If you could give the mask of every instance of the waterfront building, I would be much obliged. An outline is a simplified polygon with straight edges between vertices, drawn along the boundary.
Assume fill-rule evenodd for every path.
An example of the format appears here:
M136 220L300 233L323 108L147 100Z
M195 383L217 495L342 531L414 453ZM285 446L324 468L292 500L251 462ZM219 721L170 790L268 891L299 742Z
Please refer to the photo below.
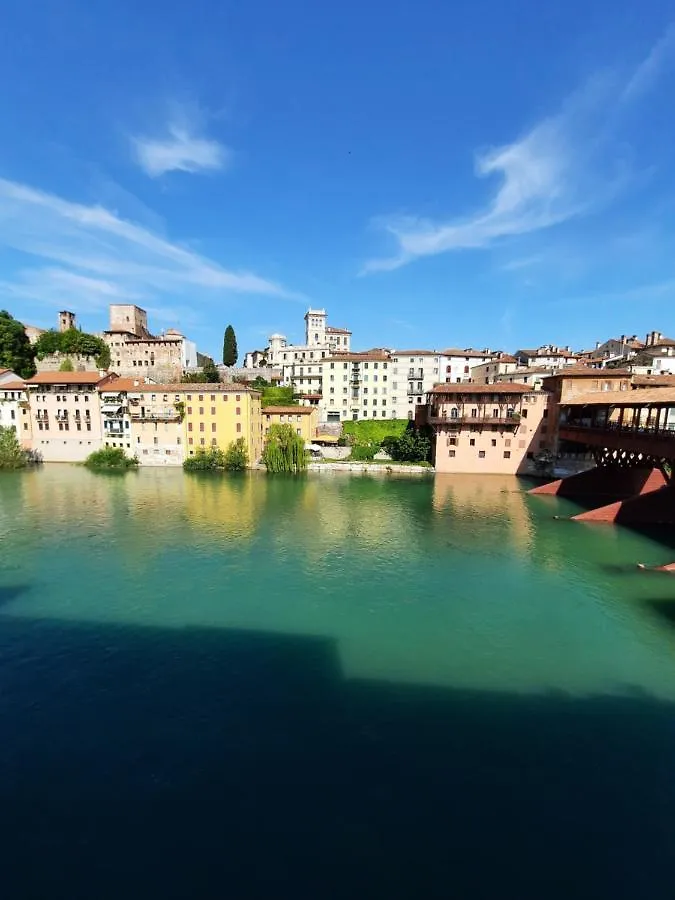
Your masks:
M465 349L451 348L441 352L441 376L440 381L446 383L463 383L471 381L474 368L487 362L500 355L498 352L487 349L477 350L470 348Z
M396 350L391 352L391 376L389 384L390 405L389 418L414 419L416 406L422 403L427 392L442 379L443 362L440 352L436 350Z
M427 403L418 409L416 419L418 425L429 425L433 431L433 460L436 471L442 473L516 474L534 470L536 456L550 448L548 396L545 392L537 392L523 384L497 384L489 385L448 383L438 385L427 394Z
M126 455L134 455L134 450L132 442L131 425L128 400L128 390L134 386L134 380L121 378L116 378L98 387L100 397L103 446L124 448Z
M336 354L325 361L323 367L325 373L323 394L319 405L322 409L321 422L334 422L374 418L395 418L395 410L391 407L390 390L391 357L388 351L375 349L361 353Z
M128 387L127 402L132 451L142 466L181 466L185 457L184 410L186 384L167 385L144 383L136 380Z
M170 383L179 381L185 371L196 368L198 364L196 345L175 329L169 329L158 337L151 334L148 328L147 312L138 306L127 304L111 304L109 308L109 328L101 335L110 349L111 359L110 370L123 377L150 377L154 380Z
M262 409L263 431L264 435L268 434L271 426L275 424L284 425L291 425L297 435L302 437L306 444L312 443L317 435L319 416L318 408L313 406L270 406Z
M240 438L244 439L251 464L255 464L261 457L263 448L263 422L261 408L261 393L244 385L219 383L215 384L187 384L165 387L161 397L180 393L184 416L185 456L192 456L198 448L216 447L226 452L231 443ZM151 387L146 385L142 390L146 396ZM156 386L155 396L160 396L161 388Z
M23 380L19 379L11 370L0 370L0 427L13 429L16 433L19 441L24 448L30 449L32 445L32 431L27 392Z
M85 460L89 454L101 448L103 439L103 429L99 388L116 380L116 375L98 372L42 372L27 380L25 384L28 400L33 449L39 452L45 462L77 462Z

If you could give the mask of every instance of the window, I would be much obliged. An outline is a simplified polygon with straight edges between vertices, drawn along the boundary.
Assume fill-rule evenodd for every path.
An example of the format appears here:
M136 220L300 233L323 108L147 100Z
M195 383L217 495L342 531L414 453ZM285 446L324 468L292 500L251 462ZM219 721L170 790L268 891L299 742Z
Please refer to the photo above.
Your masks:
M237 433L241 433L242 429L241 423L237 423L236 426L236 431Z
M497 442L496 439L492 439L491 441L491 445L492 447L496 447L497 446Z
M216 413L216 408L214 407L210 407L211 415L215 415Z
M89 396L85 394L84 396L84 400L85 402L89 402Z
M156 447L158 444L158 437L154 437L153 439L153 443Z
M449 437L448 440L448 444L451 446L456 446L457 444L457 438L455 437Z
M237 414L235 415L241 415L241 409L240 407L236 407L235 413Z
M205 446L205 438L200 438L200 444L201 446Z
M510 459L511 455L511 452L509 451L504 451L503 456L504 459Z
M190 401L192 400L192 395L190 394L187 395L187 400Z
M475 446L475 440L474 438L470 438L469 442L470 446Z
M198 411L200 416L203 416L204 414L204 407L199 407Z
M188 444L191 446L192 446L194 442L192 437L191 436L188 440Z
M200 432L204 432L204 424L205 423L201 422L199 424L199 430Z
M453 448L452 450L450 450L448 454L449 456L449 458L455 458L456 452Z
M527 409L523 409L521 414L523 419L528 417L528 411ZM513 414L512 412L511 410L511 414Z
M211 428L212 432L216 432L216 424L215 422L211 424Z
M86 427L87 431L91 431L91 425L88 421L86 424ZM48 426L45 427L48 429Z
M241 395L237 394L235 398L236 402L240 402L241 400Z
M192 432L193 428L193 423L191 422L189 422L187 426L187 428L188 432Z
M211 402L215 402L216 398L217 397L213 394L211 394L210 397Z
M485 458L486 453L484 450L480 450L478 455L480 459L481 458Z
M198 398L200 402L204 400L204 395L200 393ZM153 398L154 400L154 395Z
M192 415L192 413L193 411L191 406L189 406L188 405L187 410L188 415Z
M511 439L506 439L504 443L505 447L510 447L511 445Z

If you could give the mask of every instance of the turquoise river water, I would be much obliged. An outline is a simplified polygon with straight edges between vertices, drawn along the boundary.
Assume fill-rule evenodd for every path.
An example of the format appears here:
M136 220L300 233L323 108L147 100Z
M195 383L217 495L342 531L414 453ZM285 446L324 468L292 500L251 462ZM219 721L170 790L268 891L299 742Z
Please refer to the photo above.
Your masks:
M656 900L675 897L675 577L637 571L636 564L674 561L673 534L650 537L625 529L555 520L577 510L564 500L526 495L526 483L510 477L438 476L434 478L342 475L209 477L157 470L107 477L65 465L0 477L0 847L2 898L395 897Z

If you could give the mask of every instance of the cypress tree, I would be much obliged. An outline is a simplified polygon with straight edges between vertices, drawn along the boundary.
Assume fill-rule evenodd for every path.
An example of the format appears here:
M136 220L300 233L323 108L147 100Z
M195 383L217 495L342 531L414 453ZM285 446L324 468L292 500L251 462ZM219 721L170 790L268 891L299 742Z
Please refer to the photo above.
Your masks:
M227 366L233 366L236 364L238 357L238 353L237 342L235 332L232 326L228 325L224 333L223 352L223 364Z

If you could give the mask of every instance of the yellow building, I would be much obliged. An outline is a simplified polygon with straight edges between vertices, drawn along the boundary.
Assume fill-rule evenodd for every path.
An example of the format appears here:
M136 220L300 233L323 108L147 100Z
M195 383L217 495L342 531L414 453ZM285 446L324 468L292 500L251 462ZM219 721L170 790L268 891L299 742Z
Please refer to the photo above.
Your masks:
M216 447L226 452L231 443L240 438L244 438L251 465L261 458L263 447L263 424L261 412L261 393L241 384L184 384L179 386L183 394L184 410L184 425L186 442L186 458L192 455L200 448Z
M269 406L262 409L264 435L268 434L271 424L287 424L292 426L297 435L301 436L308 445L316 438L319 414L318 407L306 406Z
M127 391L128 402L119 411L120 416L128 415L130 427L132 452L142 466L181 466L185 457L185 441L183 417L184 390L186 386L182 384L164 385L142 383L128 379L119 379ZM126 421L121 424L126 427ZM104 415L106 407L104 403Z

